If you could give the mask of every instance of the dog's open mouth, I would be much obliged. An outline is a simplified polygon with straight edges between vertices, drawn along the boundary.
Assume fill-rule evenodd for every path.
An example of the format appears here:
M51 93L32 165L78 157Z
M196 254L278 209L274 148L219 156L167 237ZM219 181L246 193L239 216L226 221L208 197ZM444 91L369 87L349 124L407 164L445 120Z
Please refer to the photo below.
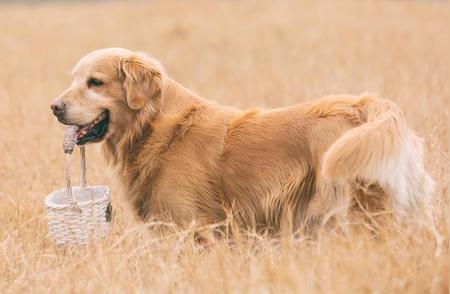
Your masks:
M76 134L76 141L75 141L77 145L83 145L89 142L97 142L101 140L106 133L109 121L109 116L107 111L105 111L92 122L84 126L80 126Z

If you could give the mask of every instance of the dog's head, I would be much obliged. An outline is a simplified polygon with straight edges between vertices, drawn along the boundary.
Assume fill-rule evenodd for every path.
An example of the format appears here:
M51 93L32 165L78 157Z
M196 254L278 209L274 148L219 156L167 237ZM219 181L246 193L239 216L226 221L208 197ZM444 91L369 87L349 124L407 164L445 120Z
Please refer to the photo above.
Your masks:
M117 48L110 48L92 52L81 59L73 70L73 79L69 88L53 101L51 108L58 119L63 124L80 126L77 133L77 144L82 145L89 142L98 142L109 136L114 136L115 132L120 128L126 127L126 123L130 121L138 112L145 108L152 115L158 114L163 82L163 70L158 62L143 54Z

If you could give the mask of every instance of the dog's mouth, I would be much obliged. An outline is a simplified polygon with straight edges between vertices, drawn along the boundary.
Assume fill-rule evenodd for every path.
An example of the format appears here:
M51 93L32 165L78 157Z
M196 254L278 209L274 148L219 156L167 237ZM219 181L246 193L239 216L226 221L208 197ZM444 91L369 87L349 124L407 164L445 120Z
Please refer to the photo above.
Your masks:
M106 110L92 122L88 124L83 126L79 126L79 128L76 134L76 139L75 143L78 145L83 145L90 142L98 142L102 140L107 130L109 122L109 114Z

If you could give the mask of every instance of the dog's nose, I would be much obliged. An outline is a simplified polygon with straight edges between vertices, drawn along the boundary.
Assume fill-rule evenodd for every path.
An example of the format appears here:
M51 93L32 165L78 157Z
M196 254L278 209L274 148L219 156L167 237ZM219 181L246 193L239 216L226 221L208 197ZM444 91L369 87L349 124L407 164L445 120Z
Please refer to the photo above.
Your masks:
M55 116L61 116L63 114L65 105L63 101L59 99L55 99L51 105L51 108Z

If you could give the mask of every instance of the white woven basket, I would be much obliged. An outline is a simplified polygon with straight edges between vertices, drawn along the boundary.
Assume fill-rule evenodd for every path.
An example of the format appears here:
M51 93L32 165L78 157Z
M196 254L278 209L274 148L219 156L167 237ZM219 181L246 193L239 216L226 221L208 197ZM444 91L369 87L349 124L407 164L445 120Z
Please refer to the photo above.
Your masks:
M85 164L84 149L83 146L81 150L82 158L82 172L81 187L71 187L70 182L70 161L68 161L67 176L67 188L60 189L53 192L48 195L45 200L45 205L47 210L49 231L56 244L64 246L69 245L84 245L90 242L98 240L105 237L109 230L109 220L111 212L110 201L110 189L105 186L87 186L85 178Z

